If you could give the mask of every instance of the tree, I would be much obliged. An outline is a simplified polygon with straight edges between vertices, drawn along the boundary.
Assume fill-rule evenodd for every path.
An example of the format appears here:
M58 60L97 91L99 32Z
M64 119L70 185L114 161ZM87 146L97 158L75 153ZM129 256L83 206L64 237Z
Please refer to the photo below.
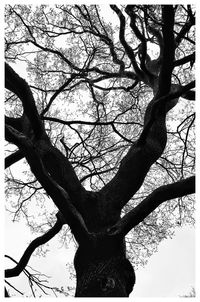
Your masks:
M5 278L17 276L24 270L32 254L37 247L47 242L59 232L64 225L68 225L78 245L74 260L77 282L75 296L80 297L127 297L132 292L135 281L135 274L131 262L134 257L136 263L151 254L162 239L170 235L171 230L177 225L193 222L194 201L193 196L195 189L194 123L195 119L193 102L195 98L195 84L193 71L195 59L195 43L194 32L195 18L194 7L181 5L126 5L119 7L115 5L106 8L112 15L112 21L107 20L102 7L94 5L58 5L52 6L6 5L5 59L5 77L6 97L5 138L8 143L5 162L6 174L8 209L14 211L14 220L23 216L34 230L44 233L30 244L15 267L5 271ZM36 201L46 209L42 216L49 228L45 229L42 223L29 215L32 209L30 203ZM12 176L12 168L19 160L26 171L21 180ZM16 71L17 64L26 64L27 80L23 79ZM52 209L45 206L50 198L56 207ZM129 247L129 260L126 252L125 237ZM18 200L11 204L10 200L14 193ZM134 235L127 236L134 229ZM140 248L134 245L135 240ZM146 254L140 252L144 248Z

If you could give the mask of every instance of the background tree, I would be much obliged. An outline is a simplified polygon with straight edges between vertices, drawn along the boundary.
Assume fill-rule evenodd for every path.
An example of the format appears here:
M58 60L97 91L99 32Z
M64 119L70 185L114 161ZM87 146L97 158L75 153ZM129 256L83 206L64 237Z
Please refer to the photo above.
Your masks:
M29 245L16 266L5 271L5 278L18 276L23 270L29 277L26 266L32 254L37 247L47 242L68 225L78 246L74 261L77 282L76 287L76 296L129 296L135 283L135 275L133 267L145 262L156 249L161 240L171 235L175 226L194 222L193 212L194 174L195 161L194 150L194 79L193 68L195 60L195 44L194 35L195 15L193 6L174 5L131 5L106 7L112 14L112 21L107 19L104 8L94 5L59 5L51 6L7 5L5 12L6 25L5 38L5 82L6 90L5 121L6 155L7 210L12 212L13 220L25 219L33 230L42 234ZM15 64L26 65L27 79L23 79L15 70ZM13 167L19 161L24 172L19 178L13 175ZM124 243L126 235L127 249Z

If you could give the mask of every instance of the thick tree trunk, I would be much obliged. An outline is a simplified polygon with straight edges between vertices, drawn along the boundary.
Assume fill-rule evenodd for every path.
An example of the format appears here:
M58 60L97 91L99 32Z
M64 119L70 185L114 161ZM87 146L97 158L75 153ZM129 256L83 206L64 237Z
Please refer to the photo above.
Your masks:
M135 274L132 266L128 259L125 256L125 245L123 239L112 238L107 235L98 234L94 240L94 241L87 245L79 247L75 255L74 264L76 272L77 281L75 297L128 297L132 291L135 281Z

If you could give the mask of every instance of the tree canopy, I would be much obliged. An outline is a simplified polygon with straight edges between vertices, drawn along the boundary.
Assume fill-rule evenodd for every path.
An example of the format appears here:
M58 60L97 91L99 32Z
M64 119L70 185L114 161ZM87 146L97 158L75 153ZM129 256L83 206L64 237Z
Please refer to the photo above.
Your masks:
M6 156L5 160L6 176L6 208L13 221L25 220L28 225L36 234L41 234L27 248L21 259L16 260L16 266L5 271L6 278L17 276L22 272L26 272L26 266L34 250L42 244L46 243L59 232L61 240L68 242L72 235L79 246L92 242L98 242L100 234L111 238L126 237L127 251L129 259L134 266L145 264L148 258L156 249L161 240L172 235L175 227L185 224L194 224L195 120L194 104L195 96L194 68L195 64L195 8L190 5L110 5L105 6L91 5L5 5L5 27L5 124Z

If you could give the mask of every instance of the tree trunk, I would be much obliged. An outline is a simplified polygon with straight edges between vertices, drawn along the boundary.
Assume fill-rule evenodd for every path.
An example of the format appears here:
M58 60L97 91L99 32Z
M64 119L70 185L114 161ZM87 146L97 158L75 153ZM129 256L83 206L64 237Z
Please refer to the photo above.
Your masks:
M132 266L128 259L126 259L126 250L124 237L118 235L116 236L111 236L108 231L112 225L116 223L120 218L120 209L116 208L109 199L105 200L103 196L93 192L88 192L87 197L84 203L84 208L81 209L81 214L91 235L90 240L86 242L80 243L74 258L74 265L76 272L76 297L128 297L132 291L135 280L135 274Z
M135 281L135 274L132 266L128 259L126 259L125 252L125 244L123 238L112 238L105 234L101 233L94 235L94 241L84 246L79 246L74 259L74 264L76 272L76 277L77 283L75 297L128 297L132 291Z

